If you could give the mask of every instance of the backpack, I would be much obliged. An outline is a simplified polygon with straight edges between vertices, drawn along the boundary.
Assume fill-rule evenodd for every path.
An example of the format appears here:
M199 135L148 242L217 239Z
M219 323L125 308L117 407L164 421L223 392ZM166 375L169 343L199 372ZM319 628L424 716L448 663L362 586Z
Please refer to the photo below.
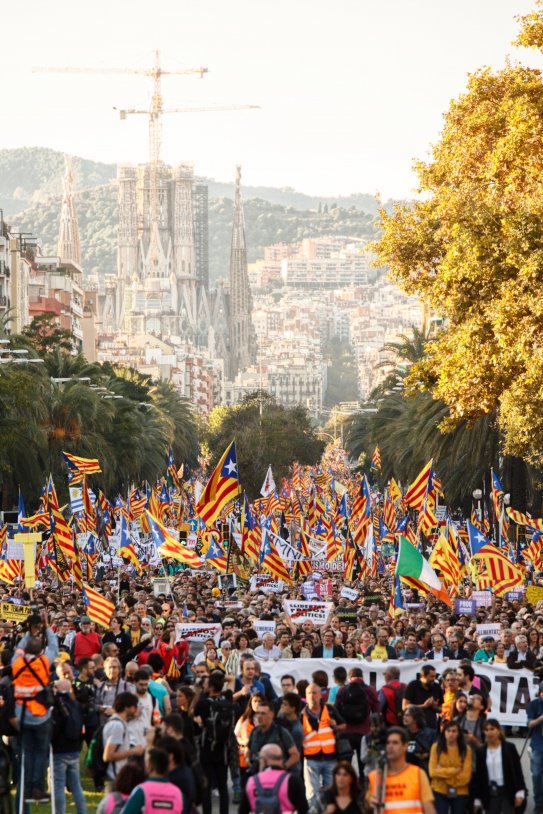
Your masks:
M85 760L85 767L88 773L92 778L97 788L103 787L106 778L107 764L103 759L103 754L105 746L103 736L105 724L98 727L89 745Z
M127 800L119 791L113 791L112 794L114 798L114 804L109 814L121 814L122 811L127 801Z
M392 691L393 695L393 709L388 704L388 696L387 699L387 707L385 711L385 722L386 720L387 713L391 713L395 715L396 719L395 723L392 725L401 725L403 712L403 699L405 695L406 685L401 683L399 687L396 687L386 684L382 687Z
M232 702L223 696L219 696L218 698L210 699L210 711L204 726L204 735L206 744L209 744L212 750L216 749L219 746L226 746L229 740L233 727L234 710Z
M83 726L82 713L76 702L69 706L65 704L63 699L56 695L55 704L55 720L62 728L62 733L66 739L73 741L77 741L81 739Z
M279 799L279 789L287 773L282 771L274 786L270 787L266 787L262 786L258 774L254 775L255 793L255 814L281 814L281 805Z
M350 682L341 694L338 705L338 710L346 723L355 725L363 723L367 719L369 712L369 705L365 685L360 681L356 680Z

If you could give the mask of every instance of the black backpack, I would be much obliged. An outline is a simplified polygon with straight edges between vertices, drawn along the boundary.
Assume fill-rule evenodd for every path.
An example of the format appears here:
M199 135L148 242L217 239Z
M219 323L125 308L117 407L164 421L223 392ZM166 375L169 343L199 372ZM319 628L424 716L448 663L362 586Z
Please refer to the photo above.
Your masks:
M361 724L367 719L369 712L369 705L365 686L361 681L355 680L349 683L341 694L337 707L341 715L347 724Z
M103 787L106 778L107 764L103 759L103 754L105 746L103 736L104 724L98 727L89 745L85 760L85 766L88 773L93 780L96 787L99 788Z
M274 786L268 787L263 787L258 774L254 775L255 791L255 814L281 814L281 805L279 799L279 790L287 772L281 772Z
M204 726L204 743L214 750L220 746L227 747L234 725L234 708L232 702L223 696L216 697L218 698L209 699L209 714L206 719Z

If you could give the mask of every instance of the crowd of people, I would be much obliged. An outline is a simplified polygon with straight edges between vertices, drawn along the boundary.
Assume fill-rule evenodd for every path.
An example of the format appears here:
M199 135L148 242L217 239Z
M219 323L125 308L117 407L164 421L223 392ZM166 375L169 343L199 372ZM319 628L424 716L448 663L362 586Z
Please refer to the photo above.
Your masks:
M114 601L116 609L107 628L96 625L88 615L80 594L67 585L54 590L45 582L37 595L17 598L33 610L24 623L1 620L0 728L4 744L4 789L16 786L18 810L27 810L30 801L45 802L65 814L68 790L79 814L87 814L81 773L88 772L97 791L103 793L99 814L138 814L158 810L211 813L214 801L222 814L234 803L241 813L353 814L371 810L402 814L463 814L469 810L501 814L523 813L531 794L535 814L543 814L543 683L537 684L543 661L543 604L532 606L522 599L493 599L490 606L477 608L473 616L457 613L431 598L412 596L400 616L389 616L390 588L384 577L353 585L353 600L341 596L342 578L333 578L328 618L321 626L308 619L298 624L285 609L284 599L298 600L306 596L299 582L284 593L253 592L247 584L220 591L216 574L185 569L176 574L167 593L156 595L151 579L128 573L107 573L93 586ZM490 682L480 668L494 665L534 674L523 700L525 712L518 732L503 724L499 709L494 709ZM178 624L216 624L215 636L196 640L179 636ZM531 772L525 777L513 736L529 739ZM499 636L478 636L477 625L491 622L499 627ZM381 686L370 677L377 663L384 663ZM14 602L16 591L6 588L1 602ZM416 671L404 674L417 661Z

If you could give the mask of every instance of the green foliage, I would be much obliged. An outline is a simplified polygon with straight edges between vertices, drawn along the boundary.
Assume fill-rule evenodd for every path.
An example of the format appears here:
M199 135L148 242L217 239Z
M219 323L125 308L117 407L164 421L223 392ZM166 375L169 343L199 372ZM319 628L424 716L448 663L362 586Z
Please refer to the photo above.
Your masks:
M503 440L503 451L540 466L543 462L543 351L541 327L541 287L543 280L543 86L541 71L509 64L501 71L482 70L470 76L467 91L450 105L441 137L428 164L417 164L422 198L411 206L400 205L390 214L382 212L383 235L377 246L380 262L389 264L393 278L409 293L417 294L446 321L446 328L428 348L427 357L412 370L411 383L427 389L450 408L439 423L445 431L495 415ZM543 4L538 2L536 11L523 20L521 44L542 46Z
M415 365L423 359L429 342L420 330L414 328L411 337L405 335L400 342L386 344L385 349L394 354L397 361L395 369L373 393L371 403L359 413L346 419L344 423L345 446L351 457L357 459L363 456L368 465L376 445L380 447L382 462L380 477L383 485L393 476L404 484L410 483L431 457L442 480L446 503L453 507L460 506L469 507L473 490L486 482L486 494L490 492L489 475L491 466L502 473L502 481L506 490L510 492L513 506L522 510L529 504L537 517L541 512L541 497L539 473L524 462L510 456L501 458L499 429L494 413L472 422L460 421L451 432L445 433L439 428L450 415L449 407L430 392L405 387L411 365Z
M51 471L61 495L66 496L66 469L62 456L63 451L101 460L102 474L92 477L93 484L107 493L114 493L142 480L153 481L165 473L167 450L172 446L177 464L197 465L198 443L195 416L191 406L181 398L170 383L154 381L133 370L115 369L110 365L89 364L83 356L71 356L58 349L46 354L44 365L3 364L0 370L0 488L3 493L3 506L11 505L20 487L29 506L34 506L43 478ZM25 338L11 337L13 346L29 341ZM54 382L52 378L71 378L69 382Z
M231 441L235 438L240 479L242 485L252 500L258 496L268 468L271 463L277 485L283 476L287 476L294 461L307 465L316 465L322 454L325 444L317 436L306 409L301 406L290 408L279 405L271 395L256 392L247 396L241 404L228 408L220 407L211 413L204 439L212 453L211 466L215 465Z

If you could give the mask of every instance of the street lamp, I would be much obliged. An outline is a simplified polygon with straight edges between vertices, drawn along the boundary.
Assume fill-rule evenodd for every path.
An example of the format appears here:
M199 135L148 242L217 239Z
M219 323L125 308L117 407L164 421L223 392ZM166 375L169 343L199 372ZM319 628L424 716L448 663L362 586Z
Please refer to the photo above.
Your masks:
M478 522L482 525L483 519L483 515L481 501L482 501L483 493L481 489L478 488L472 491L473 498L475 505L475 511Z

